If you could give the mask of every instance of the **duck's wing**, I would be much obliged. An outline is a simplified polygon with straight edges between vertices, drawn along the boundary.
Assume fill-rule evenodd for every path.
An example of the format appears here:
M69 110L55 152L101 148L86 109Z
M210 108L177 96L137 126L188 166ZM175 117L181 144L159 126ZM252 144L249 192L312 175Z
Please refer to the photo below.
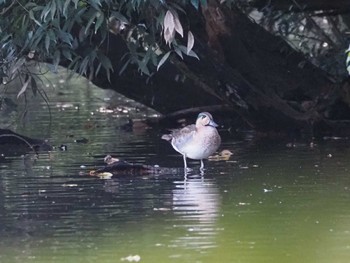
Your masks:
M172 143L175 147L180 148L193 138L193 134L194 135L196 130L196 126L193 124L194 125L189 125L183 128L179 129L173 130L171 134L172 138Z

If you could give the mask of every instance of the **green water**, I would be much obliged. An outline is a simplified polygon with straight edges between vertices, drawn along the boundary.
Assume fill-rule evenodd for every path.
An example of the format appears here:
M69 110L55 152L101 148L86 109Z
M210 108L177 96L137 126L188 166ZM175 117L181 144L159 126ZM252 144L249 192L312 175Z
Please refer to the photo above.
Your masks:
M185 177L182 168L182 158L164 141L160 140L161 131L157 129L123 129L129 118L155 117L154 113L126 99L77 81L59 83L57 79L57 84L50 94L52 123L48 125L49 114L43 101L30 104L32 112L24 118L25 126L13 127L18 131L35 137L47 137L53 145L67 144L69 151L61 151L57 149L52 152L39 154L38 159L32 154L24 156L7 156L6 161L0 164L0 262L183 262L348 262L350 254L350 185L349 142L345 137L341 140L321 140L312 148L307 144L292 148L286 147L286 141L261 142L248 135L238 138L221 129L223 140L222 149L229 149L235 153L228 161L207 161L204 175L198 174L199 162L193 160L188 163L195 170ZM136 163L143 163L173 168L171 172L157 176L123 176L106 180L89 176L89 171L102 165L103 158L108 153ZM74 143L79 138L89 139L87 144Z

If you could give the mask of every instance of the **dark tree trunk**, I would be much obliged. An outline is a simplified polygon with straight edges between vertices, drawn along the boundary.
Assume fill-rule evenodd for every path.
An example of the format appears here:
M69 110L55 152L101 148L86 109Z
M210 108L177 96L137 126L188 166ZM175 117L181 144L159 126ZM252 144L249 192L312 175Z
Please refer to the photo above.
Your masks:
M249 2L250 6L260 9L265 8L272 8L275 10L281 10L291 12L309 11L328 10L336 11L337 13L341 13L350 12L350 1L346 0L335 0L331 1L327 0L298 0L294 1L288 0L254 0Z
M200 57L199 61L193 58L187 58L183 61L175 56L152 77L141 76L131 67L120 76L117 71L112 75L110 84L105 76L101 74L92 81L99 86L105 88L111 88L157 110L166 115L176 111L187 112L191 107L195 110L212 109L230 112L232 118L239 116L252 128L259 130L275 130L279 131L302 130L312 131L313 127L320 127L324 129L331 126L325 122L325 115L339 97L340 85L333 82L329 79L326 73L307 61L303 55L295 51L280 38L272 35L253 22L238 10L230 10L223 8L217 1L211 0L200 18L196 15L191 16L191 9L188 16L198 20L191 21L191 29L196 36L195 51ZM120 59L126 50L120 37L113 37L110 44L115 47L109 54L114 62L114 68L121 69Z

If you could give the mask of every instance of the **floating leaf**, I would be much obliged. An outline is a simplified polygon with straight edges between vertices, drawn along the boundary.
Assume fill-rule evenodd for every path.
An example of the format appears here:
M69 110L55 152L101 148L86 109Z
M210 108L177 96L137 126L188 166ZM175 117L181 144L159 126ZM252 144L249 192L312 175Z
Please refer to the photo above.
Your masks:
M187 46L187 56L192 49L194 45L194 37L191 31L188 31L188 35Z
M172 51L168 51L161 59L158 64L157 68L157 72L159 69L165 62L168 58L171 52Z

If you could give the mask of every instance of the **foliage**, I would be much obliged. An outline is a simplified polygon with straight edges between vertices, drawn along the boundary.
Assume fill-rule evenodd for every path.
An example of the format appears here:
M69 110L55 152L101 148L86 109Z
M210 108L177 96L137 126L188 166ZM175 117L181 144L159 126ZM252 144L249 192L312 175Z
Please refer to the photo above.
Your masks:
M334 14L320 11L306 12L291 12L283 10L275 10L271 5L267 5L259 11L245 6L244 8L248 14L267 30L273 34L280 36L286 40L293 48L302 52L312 63L333 75L337 79L342 79L347 76L347 72L344 63L345 58L344 53L348 43L347 38L349 27L344 21L341 14ZM297 9L301 8L295 3Z
M186 16L185 8L191 7L198 10L201 5L206 5L206 0L178 0L174 1L156 0L72 0L28 1L20 0L14 1L0 0L0 14L2 18L0 22L0 81L7 83L19 76L22 80L22 86L18 96L24 93L30 85L34 90L36 79L30 72L30 67L38 62L48 62L52 64L52 69L56 71L58 64L63 64L74 71L91 78L99 74L101 68L105 70L108 79L111 73L115 74L109 55L110 48L108 39L118 34L122 36L129 51L124 57L124 65L118 73L122 73L129 64L136 64L141 73L149 75L156 69L163 65L173 51L182 58L186 55L196 57L198 56L193 52L194 38L187 20L179 18ZM184 36L187 35L187 44L182 44Z
M349 75L350 75L350 44L348 48L346 51L346 68Z

